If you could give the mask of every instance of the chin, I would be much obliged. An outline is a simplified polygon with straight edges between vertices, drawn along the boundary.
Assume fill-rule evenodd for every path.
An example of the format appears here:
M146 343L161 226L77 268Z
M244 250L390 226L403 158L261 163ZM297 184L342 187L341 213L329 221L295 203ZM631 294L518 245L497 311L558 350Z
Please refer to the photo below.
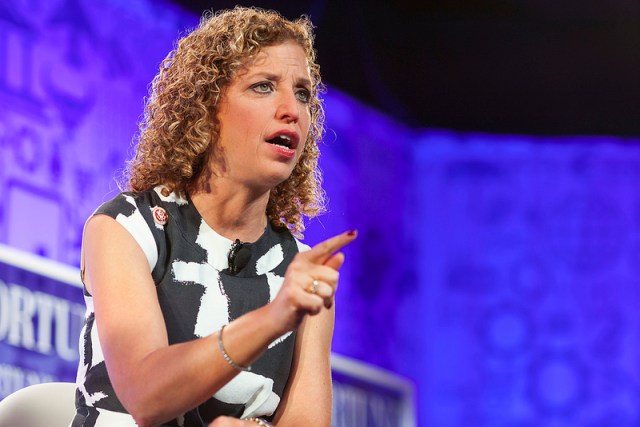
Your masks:
M265 178L265 181L270 183L269 187L272 189L286 181L286 180L290 178L291 174L291 172L289 172L285 174L276 174L272 175L267 178Z
M277 173L270 171L272 172L255 175L250 179L245 181L246 185L250 187L254 187L256 189L260 188L262 192L262 190L270 190L274 188L279 185L290 177L291 173Z

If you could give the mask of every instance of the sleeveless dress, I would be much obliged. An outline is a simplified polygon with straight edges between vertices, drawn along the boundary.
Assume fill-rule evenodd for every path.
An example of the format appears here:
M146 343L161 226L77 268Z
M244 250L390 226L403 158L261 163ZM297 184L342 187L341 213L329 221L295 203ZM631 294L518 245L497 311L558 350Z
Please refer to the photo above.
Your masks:
M210 335L238 317L270 302L277 294L283 282L286 269L297 252L309 248L293 237L287 229L276 229L270 225L256 242L242 244L251 251L245 266L235 273L229 267L228 255L234 242L219 235L206 224L189 198L182 198L173 193L166 197L161 194L161 186L141 193L122 193L98 208L94 214L104 214L113 218L126 228L142 248L149 263L166 326L170 345ZM295 332L289 332L270 344L267 350L252 366L250 371L240 373L206 402L164 425L190 427L205 426L220 414L238 417L271 417L277 408L289 377L295 340ZM80 340L80 358L77 379L76 414L71 427L123 427L137 425L117 398L108 376L98 336L92 297L85 288L86 316ZM157 375L171 375L164 370ZM212 347L211 351L218 351L218 347Z

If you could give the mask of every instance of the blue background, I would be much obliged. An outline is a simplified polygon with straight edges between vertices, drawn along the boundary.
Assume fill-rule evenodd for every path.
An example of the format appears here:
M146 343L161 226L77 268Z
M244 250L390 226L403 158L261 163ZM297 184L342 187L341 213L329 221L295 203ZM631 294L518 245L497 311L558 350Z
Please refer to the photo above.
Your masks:
M640 424L639 286L640 138L498 135L414 128L387 117L330 87L326 98L327 128L322 160L331 213L310 222L305 242L312 244L345 229L358 228L360 238L349 248L337 300L338 313L333 350L410 377L417 387L420 426L538 426L635 426ZM14 1L0 4L0 242L77 267L83 223L95 208L118 192L114 179L128 157L148 85L174 40L199 19L160 0L53 0L49 2Z

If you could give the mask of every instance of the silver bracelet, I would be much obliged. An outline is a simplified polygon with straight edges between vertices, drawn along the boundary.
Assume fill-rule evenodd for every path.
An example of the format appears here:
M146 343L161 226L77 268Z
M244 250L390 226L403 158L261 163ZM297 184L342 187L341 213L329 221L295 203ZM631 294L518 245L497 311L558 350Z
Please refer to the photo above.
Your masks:
M263 427L268 427L273 425L264 420L260 418L255 418L255 417L253 418L249 418L246 420L254 422L260 426Z
M223 325L219 331L218 336L218 345L221 353L226 362L235 369L242 371L250 371L252 366L244 367L234 362L227 353L224 346L222 338L223 331L226 325Z

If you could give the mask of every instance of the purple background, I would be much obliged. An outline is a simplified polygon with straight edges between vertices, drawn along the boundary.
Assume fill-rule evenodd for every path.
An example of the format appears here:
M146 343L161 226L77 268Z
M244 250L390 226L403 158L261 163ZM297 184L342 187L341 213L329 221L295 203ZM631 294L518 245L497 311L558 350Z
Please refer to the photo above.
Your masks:
M310 245L345 229L358 228L360 238L349 248L337 300L338 314L333 351L386 368L410 378L417 386L420 426L494 426L498 427L559 426L637 426L640 422L639 286L640 236L640 138L588 137L543 137L479 134L412 128L389 118L329 87L326 103L328 129L322 160L331 213L310 222L306 239ZM174 40L198 19L160 0L51 0L0 2L0 242L77 266L83 223L94 208L118 192L113 178L127 158L148 85Z

